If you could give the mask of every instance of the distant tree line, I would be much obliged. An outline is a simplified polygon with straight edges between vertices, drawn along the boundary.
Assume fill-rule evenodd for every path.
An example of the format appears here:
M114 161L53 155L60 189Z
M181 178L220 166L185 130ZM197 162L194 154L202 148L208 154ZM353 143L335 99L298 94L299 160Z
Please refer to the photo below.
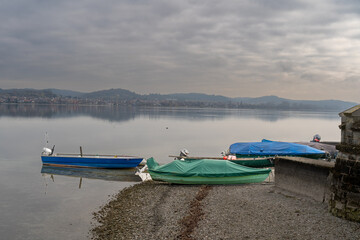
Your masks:
M142 95L123 89L114 89L98 91L89 93L71 92L64 90L45 90L23 89L12 89L6 90L0 89L0 104L7 104L11 103L22 104L67 104L90 105L104 105L127 106L164 107L182 107L205 108L227 108L250 109L302 110L330 110L345 109L354 105L354 103L343 102L334 100L324 101L298 101L283 99L273 96L252 99L248 98L237 98L233 99L222 96L209 95L192 93L193 94L170 94L166 95L156 94Z

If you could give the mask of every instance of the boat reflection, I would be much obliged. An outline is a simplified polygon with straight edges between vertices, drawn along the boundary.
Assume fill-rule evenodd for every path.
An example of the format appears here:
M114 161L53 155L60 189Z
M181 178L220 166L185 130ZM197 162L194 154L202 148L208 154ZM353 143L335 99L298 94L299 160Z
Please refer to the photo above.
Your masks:
M49 166L43 165L41 171L42 175L50 175L51 180L55 181L54 175L59 175L73 177L80 177L80 187L81 185L82 178L95 179L110 181L133 182L141 182L141 178L135 174L136 170L135 168L131 169L107 169L85 168L61 167Z

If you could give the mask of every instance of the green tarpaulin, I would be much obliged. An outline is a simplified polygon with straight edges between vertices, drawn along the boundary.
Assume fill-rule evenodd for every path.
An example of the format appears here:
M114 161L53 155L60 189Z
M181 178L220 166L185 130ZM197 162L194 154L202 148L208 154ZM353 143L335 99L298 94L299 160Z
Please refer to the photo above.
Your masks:
M171 163L160 166L152 157L147 160L147 165L150 171L155 173L175 176L182 177L192 177L196 176L205 177L222 177L241 176L245 176L261 174L267 174L272 170L268 169L258 169L247 167L233 163L229 161L224 160L220 160L206 159L185 161L179 160L175 160Z

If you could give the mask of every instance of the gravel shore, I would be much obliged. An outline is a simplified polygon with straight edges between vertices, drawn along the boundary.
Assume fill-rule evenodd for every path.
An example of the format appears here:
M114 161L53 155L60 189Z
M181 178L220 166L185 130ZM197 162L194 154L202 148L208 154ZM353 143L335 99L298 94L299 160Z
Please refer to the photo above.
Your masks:
M99 223L92 230L93 239L242 239L360 239L360 223L351 222L332 216L328 211L326 204L317 202L307 198L284 191L275 187L273 183L237 185L216 185L212 186L174 185L156 182L145 182L123 190L98 212L94 214L95 218Z

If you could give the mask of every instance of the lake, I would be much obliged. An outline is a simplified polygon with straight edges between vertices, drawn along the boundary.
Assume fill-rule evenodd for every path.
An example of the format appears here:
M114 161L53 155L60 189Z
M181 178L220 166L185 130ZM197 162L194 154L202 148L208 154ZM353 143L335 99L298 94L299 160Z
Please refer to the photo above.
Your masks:
M122 171L88 172L79 170L72 171L42 168L40 153L46 144L51 148L54 144L56 153L78 153L81 145L84 153L137 155L145 158L154 157L159 163L166 163L172 160L168 155L178 155L181 149L186 148L192 156L218 156L234 142L247 141L260 141L264 139L283 141L310 141L315 134L320 134L323 141L340 141L339 119L338 112L318 112L217 109L165 108L127 108L108 106L60 106L38 105L0 105L0 209L0 236L4 239L87 239L92 220L92 212L96 211L109 200L111 196L126 187L133 185L139 180L132 175L134 170Z

